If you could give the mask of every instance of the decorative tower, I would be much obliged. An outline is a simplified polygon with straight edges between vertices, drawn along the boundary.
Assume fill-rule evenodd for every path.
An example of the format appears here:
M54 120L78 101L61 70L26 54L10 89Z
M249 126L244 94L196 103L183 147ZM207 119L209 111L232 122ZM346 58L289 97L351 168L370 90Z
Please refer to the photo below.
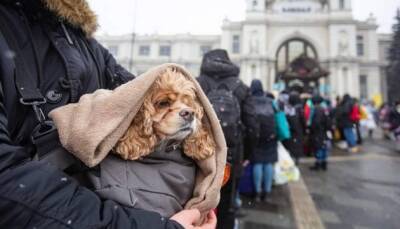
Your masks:
M264 11L265 9L265 5L264 0L246 0L246 6L247 12L257 12Z
M352 3L351 0L329 0L330 10L333 11L351 11L352 7Z

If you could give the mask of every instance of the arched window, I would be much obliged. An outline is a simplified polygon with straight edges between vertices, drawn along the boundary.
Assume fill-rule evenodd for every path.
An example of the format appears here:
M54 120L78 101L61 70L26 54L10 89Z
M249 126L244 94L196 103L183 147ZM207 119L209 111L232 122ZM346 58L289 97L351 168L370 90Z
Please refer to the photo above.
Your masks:
M345 0L339 0L339 9L341 10L345 9Z
M311 45L308 41L301 39L296 38L287 41L282 44L279 48L276 54L276 69L278 73L285 70L293 60L302 55L304 55L310 58L317 59L318 59L317 53L313 45Z

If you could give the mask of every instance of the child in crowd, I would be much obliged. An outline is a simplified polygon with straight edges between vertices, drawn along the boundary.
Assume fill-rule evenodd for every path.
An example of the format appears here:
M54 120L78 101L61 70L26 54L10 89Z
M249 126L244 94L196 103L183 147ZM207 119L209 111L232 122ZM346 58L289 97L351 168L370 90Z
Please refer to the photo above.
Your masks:
M321 169L325 171L327 168L328 151L330 146L329 134L328 134L331 130L329 111L328 107L324 101L322 97L317 95L312 98L313 108L310 127L309 125L310 133L311 145L315 154L316 160L315 165L310 169L316 171Z

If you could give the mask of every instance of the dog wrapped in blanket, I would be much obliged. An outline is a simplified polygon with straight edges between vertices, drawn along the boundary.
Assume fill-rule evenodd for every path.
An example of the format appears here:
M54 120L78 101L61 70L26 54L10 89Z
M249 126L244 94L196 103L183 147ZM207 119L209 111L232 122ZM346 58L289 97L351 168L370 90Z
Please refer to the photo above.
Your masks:
M82 96L78 103L67 105L54 110L49 115L57 126L62 146L89 167L99 166L100 171L89 172L88 176L95 190L102 198L114 200L124 205L146 210L155 211L166 217L170 216L183 209L198 208L204 215L217 206L219 199L219 192L222 184L227 148L221 127L212 107L197 82L183 67L173 64L164 64L148 71L135 79L111 91L102 89L90 94Z

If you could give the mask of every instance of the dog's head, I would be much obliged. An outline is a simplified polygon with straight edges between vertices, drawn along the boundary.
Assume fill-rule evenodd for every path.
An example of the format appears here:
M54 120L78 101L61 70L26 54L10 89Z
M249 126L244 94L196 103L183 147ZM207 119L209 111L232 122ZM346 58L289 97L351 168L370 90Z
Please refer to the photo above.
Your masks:
M215 151L216 146L210 130L205 121L203 108L197 99L195 86L193 82L187 79L182 73L168 69L155 82L145 98L143 104L126 133L120 140L114 150L125 159L134 160L147 155L153 151L157 145L164 141L182 141L183 145L184 153L196 160L202 160L212 155Z
M150 103L154 112L151 116L153 123L154 132L161 139L183 140L190 134L198 129L203 115L203 110L196 98L195 88L193 83L180 74L169 72L171 73L164 74L155 84L151 94Z

